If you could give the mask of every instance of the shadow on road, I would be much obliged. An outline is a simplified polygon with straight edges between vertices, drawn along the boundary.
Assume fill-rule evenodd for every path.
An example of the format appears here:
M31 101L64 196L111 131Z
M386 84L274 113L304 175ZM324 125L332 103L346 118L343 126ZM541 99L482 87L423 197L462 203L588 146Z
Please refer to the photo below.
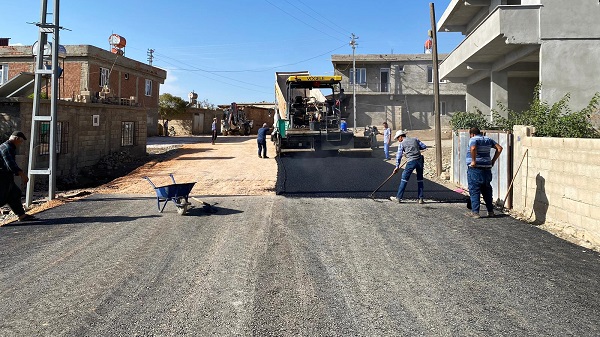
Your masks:
M217 206L212 205L210 206L201 206L192 208L187 211L186 216L209 216L213 215L218 216L222 216L243 213L241 210L233 209Z
M51 226L59 225L67 225L78 224L83 225L93 223L114 223L134 221L141 219L148 219L160 217L160 215L150 215L146 216L96 216L84 217L80 216L49 219L40 219L36 221L22 222L14 222L4 225L4 227L27 226L38 225L53 225Z
M374 193L377 188L391 175L395 165L394 160L386 161L381 158L350 156L337 156L325 157L295 154L297 155L277 157L278 167L277 194L293 196L314 197L368 198L373 192L374 198L388 198L397 193L403 170L401 169ZM465 196L448 187L424 178L424 191L425 199L446 202L465 202ZM404 195L404 199L417 199L417 180L415 171L410 179ZM429 167L425 167L425 171L436 169Z

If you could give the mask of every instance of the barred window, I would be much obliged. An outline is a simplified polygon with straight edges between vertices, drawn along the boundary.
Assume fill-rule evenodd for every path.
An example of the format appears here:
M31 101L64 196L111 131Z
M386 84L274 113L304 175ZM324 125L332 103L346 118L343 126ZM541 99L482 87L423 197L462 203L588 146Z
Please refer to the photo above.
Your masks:
M148 96L152 96L152 81L148 79L146 79L145 82L145 95Z
M68 153L68 122L57 122L56 127L56 154L64 154ZM38 134L39 151L39 155L49 155L50 141L50 122L40 122L40 128Z
M121 130L122 134L121 139L121 146L131 146L135 145L135 122L122 122L122 126Z
M102 68L102 66L100 69L99 86L102 88L109 85L109 82L110 70L106 68Z

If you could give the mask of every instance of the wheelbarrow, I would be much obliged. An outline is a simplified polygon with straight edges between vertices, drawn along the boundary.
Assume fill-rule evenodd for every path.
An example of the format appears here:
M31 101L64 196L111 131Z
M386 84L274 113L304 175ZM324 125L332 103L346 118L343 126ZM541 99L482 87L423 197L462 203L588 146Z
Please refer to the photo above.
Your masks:
M159 212L162 213L167 203L171 200L176 206L178 215L184 215L192 204L188 202L189 195L196 182L188 183L176 183L173 174L169 174L173 184L158 187L152 182L148 176L142 177L145 179L151 184L155 191L157 196L157 204Z

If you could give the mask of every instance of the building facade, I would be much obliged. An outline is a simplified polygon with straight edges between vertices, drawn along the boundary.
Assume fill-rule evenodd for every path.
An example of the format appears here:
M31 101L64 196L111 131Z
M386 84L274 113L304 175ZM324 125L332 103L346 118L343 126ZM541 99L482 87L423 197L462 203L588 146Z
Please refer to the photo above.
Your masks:
M537 84L541 84L540 99L551 104L558 101L567 93L571 94L570 107L574 111L586 107L596 92L600 92L600 60L598 56L600 49L600 26L597 22L600 17L600 3L595 0L478 0L474 1L452 0L438 23L439 32L461 32L466 38L440 65L440 78L466 84L466 104L469 111L478 109L487 114L493 109L499 111L501 104L515 111L527 110Z
M65 47L67 53L59 59L59 66L63 71L59 81L59 99L63 100L87 103L102 103L134 106L143 108L147 114L147 132L150 137L157 134L159 98L159 88L166 78L166 71L100 48L88 45L71 45ZM0 46L0 85L4 84L21 75L31 77L35 70L35 60L32 50L32 46ZM42 94L46 93L49 98L50 89L44 85L42 89Z
M354 110L352 94L356 90L356 121L357 127L363 127L367 125L381 126L384 121L388 122L390 128L395 129L421 130L434 128L434 91L432 65L432 54L366 54L354 56L356 72L356 86L353 82L353 55L332 55L332 61L334 69L334 75L341 75L346 98L346 111L350 113L347 121L351 127L354 120L353 112ZM440 84L440 111L442 128L449 128L449 121L453 112L465 111L465 86L460 83L451 83L443 80ZM438 59L442 60L446 55L440 55Z

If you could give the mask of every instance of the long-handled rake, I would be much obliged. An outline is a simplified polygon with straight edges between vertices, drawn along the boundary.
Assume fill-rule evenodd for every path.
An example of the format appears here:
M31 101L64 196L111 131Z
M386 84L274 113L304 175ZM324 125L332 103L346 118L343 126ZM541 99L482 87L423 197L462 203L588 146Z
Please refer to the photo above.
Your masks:
M384 185L394 176L394 173L392 173L389 177L378 186L369 196L370 198L374 199L374 194ZM399 166L399 168L400 168L406 164L406 160L402 165Z

